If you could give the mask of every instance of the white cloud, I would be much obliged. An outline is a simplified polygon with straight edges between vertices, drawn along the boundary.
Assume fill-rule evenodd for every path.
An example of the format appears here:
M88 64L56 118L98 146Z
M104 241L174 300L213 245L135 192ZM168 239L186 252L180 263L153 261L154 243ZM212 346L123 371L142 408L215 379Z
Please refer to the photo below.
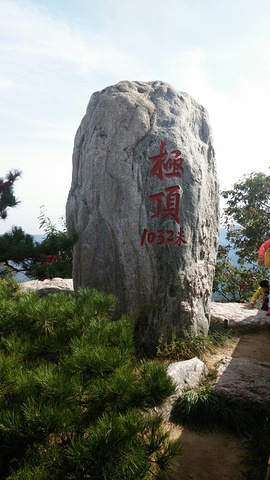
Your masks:
M253 81L243 76L238 76L234 91L223 90L213 88L210 76L206 74L207 53L201 50L187 52L175 59L174 66L170 73L176 87L192 95L196 101L204 106L208 111L213 132L213 137L216 155L221 190L229 188L245 174L249 174L253 171L261 171L269 175L270 162L268 152L269 123L268 118L270 107L270 94L269 85L265 85L263 79L259 81Z
M73 143L74 139L74 133L73 129L69 129L67 128L65 129L58 125L52 125L50 126L44 127L41 131L33 132L33 136L38 139L40 138L64 140L64 141Z
M47 9L35 6L25 2L26 4L10 1L0 3L0 27L3 39L1 49L3 55L10 59L9 62L14 58L18 58L20 62L25 62L25 57L29 57L29 61L32 62L31 57L47 57L51 59L72 63L80 68L82 72L90 72L90 68L100 68L104 71L115 71L115 67L120 68L129 63L129 56L122 53L111 45L108 44L106 37L91 30L82 34L77 27L71 27L66 23L58 19L54 19L49 13Z
M15 86L15 82L12 81L5 77L1 75L0 76L0 90L4 90L12 88Z
M39 233L39 222L38 218L41 205L45 205L49 216L54 224L65 212L65 206L71 182L71 171L72 167L71 158L71 149L67 148L63 148L59 149L52 146L46 148L46 141L35 145L19 144L10 145L10 154L12 158L12 167L6 162L2 162L1 167L4 176L11 168L19 168L22 172L22 178L17 180L14 188L15 196L22 202L14 209L9 209L7 220L0 222L0 234L10 229L12 225L21 226L26 232L34 234Z
M96 90L125 79L150 81L159 79L170 83L181 91L185 91L208 110L212 127L221 189L228 188L244 174L256 170L268 171L268 132L269 128L267 114L270 108L269 72L269 45L262 45L256 57L258 71L263 75L251 78L241 64L243 56L231 63L232 50L219 50L225 45L218 36L219 47L203 44L202 39L210 33L209 18L206 12L200 24L201 10L197 5L194 11L186 1L170 0L165 9L162 0L136 3L129 8L128 2L110 0L85 2L88 18L96 5L100 7L98 28L93 21L88 28L87 19L81 25L78 14L75 20L68 16L62 17L45 7L39 1L34 4L29 1L0 0L0 25L1 37L0 68L1 121L3 125L1 136L1 166L3 175L10 168L21 168L24 177L18 182L18 194L22 201L17 210L10 212L10 223L21 225L28 231L37 233L39 206L45 203L49 216L60 218L63 213L71 178L71 159L74 136L91 94ZM78 5L82 13L82 0ZM248 65L253 65L251 56ZM234 68L233 74L227 66ZM222 72L218 72L218 66L222 67Z
M26 2L24 4L11 1L7 1L0 4L0 25L3 41L2 48L8 52L16 52L16 54L45 55L53 58L66 59L78 62L83 58L87 63L92 61L89 48L87 49L82 40L72 33L70 28L64 23L58 20L54 20L45 9L30 4Z
M170 74L174 77L177 84L181 86L181 90L184 91L192 96L199 102L203 102L203 98L208 98L211 88L210 90L209 80L205 71L204 65L207 55L205 51L201 49L197 49L199 50L187 51L172 59L170 56L170 62L172 66Z
M270 91L261 84L257 82L251 82L245 78L239 78L239 86L237 95L231 96L219 95L217 105L211 104L211 109L213 113L213 117L216 133L214 137L217 148L218 160L221 182L224 188L228 188L245 174L249 174L253 171L260 171L269 174L269 168L270 164L268 152L268 139L269 135L268 114L270 107Z

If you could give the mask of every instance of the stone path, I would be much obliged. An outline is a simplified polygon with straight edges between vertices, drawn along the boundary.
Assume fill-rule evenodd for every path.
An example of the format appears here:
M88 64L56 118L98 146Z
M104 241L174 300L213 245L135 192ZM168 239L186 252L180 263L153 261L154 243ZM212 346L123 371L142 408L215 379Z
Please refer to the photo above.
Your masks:
M226 356L222 359L218 368L218 373L215 388L217 391L239 401L247 402L262 410L269 415L270 411L270 342L269 344L269 354L266 358L259 355L253 356L253 347L249 352L245 352L241 358L237 352L233 352L231 356ZM254 309L250 309L244 304L240 304L234 303L230 304L218 303L213 302L211 307L212 319L227 324L232 327L238 326L239 328L248 327L253 328L257 327L270 326L270 316L267 316L265 311ZM237 346L236 351L240 349L241 345ZM267 330L264 335L267 335Z
M219 322L232 327L260 326L265 326L270 325L270 316L267 316L265 311L260 310L256 308L250 309L247 304L241 303L231 303L211 302L211 320Z
M248 324L251 328L247 333L245 327L239 338L228 345L217 350L217 352L206 359L206 366L210 369L219 362L218 375L216 383L216 388L229 396L233 396L241 401L251 401L265 410L269 409L270 401L270 329L256 328L258 326L262 327L270 324L270 319L265 312L247 309L245 304L212 304L213 318L217 321L234 326L246 327ZM244 480L242 459L244 454L243 441L236 436L225 431L210 433L193 432L185 428L172 426L173 438L178 438L184 447L184 454L179 460L179 464L174 475L173 480Z

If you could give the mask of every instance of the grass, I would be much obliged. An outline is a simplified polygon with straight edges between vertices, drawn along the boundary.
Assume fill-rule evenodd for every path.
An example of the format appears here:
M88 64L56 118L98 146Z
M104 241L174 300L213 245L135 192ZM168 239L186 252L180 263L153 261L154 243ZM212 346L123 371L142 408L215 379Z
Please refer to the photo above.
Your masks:
M240 434L247 434L251 432L254 427L254 422L259 420L259 412L256 418L252 412L252 408L246 405L235 401L214 391L213 387L207 385L203 385L195 389L185 391L177 402L172 413L172 419L175 423L187 425L192 428L198 428L210 430L215 428L221 425L230 429L235 433Z
M213 322L210 327L208 336L199 335L195 337L175 338L169 343L168 343L161 339L157 351L157 356L163 360L176 361L186 360L197 357L203 361L208 353L215 353L217 348L227 344L231 340L238 338L238 333L219 323Z

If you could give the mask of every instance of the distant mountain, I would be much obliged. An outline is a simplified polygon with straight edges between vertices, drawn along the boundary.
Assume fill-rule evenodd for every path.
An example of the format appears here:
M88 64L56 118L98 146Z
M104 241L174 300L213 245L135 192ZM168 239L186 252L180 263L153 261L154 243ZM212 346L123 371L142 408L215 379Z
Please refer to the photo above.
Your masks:
M228 240L226 238L227 230L225 229L220 229L220 232L219 245L225 246L228 244ZM239 258L234 249L231 249L228 254L229 260L232 265L237 265L238 258Z
M44 234L39 234L37 235L33 235L35 242L36 240L39 244L40 243L45 239L46 235Z

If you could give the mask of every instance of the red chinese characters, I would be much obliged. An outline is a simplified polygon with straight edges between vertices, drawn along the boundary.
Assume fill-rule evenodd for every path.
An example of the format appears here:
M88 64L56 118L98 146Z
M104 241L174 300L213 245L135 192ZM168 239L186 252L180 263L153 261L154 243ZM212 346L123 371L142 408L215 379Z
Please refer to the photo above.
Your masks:
M176 185L176 186L169 187L165 189L166 195L166 208L162 210L162 199L165 195L165 193L161 192L148 197L152 202L157 201L157 212L150 218L154 218L160 215L164 215L162 219L163 221L171 215L175 221L179 224L180 223L179 216L180 193L176 191L180 190L180 186Z
M187 243L184 239L184 232L182 228L180 226L180 231L179 231L175 242L173 242L179 246L177 247L181 247L181 243L185 244Z
M183 165L183 159L180 150L173 150L168 154L165 141L161 141L159 155L148 157L150 161L154 164L151 170L151 174L162 181L163 177L168 178L176 177L181 178L184 171ZM156 212L150 217L153 219L160 216L162 221L163 221L170 217L179 225L180 225L179 213L180 199L180 185L172 185L157 193L149 196L148 197L151 202L156 202ZM151 244L162 245L166 243L173 243L179 247L183 244L187 243L184 238L184 230L180 227L180 231L176 233L173 230L165 231L161 229L156 232L150 232L146 229L144 229L141 239L141 247L146 243Z
M184 244L188 243L184 240L184 233L181 227L180 226L180 230L176 235L176 239L175 237L175 233L172 229L166 232L163 230L158 230L157 233L153 232L148 232L148 230L144 229L141 239L141 241L140 245L143 246L146 241L150 244L154 244L154 243L159 246L165 243L172 243L180 247L181 247L182 242Z
M173 150L168 154L166 150L166 143L161 140L160 148L160 152L158 156L149 157L149 159L154 165L151 171L151 175L156 176L161 180L163 180L163 169L166 173L164 175L166 178L177 177L181 177L184 170L182 166L183 160L181 157L181 152L178 150Z

